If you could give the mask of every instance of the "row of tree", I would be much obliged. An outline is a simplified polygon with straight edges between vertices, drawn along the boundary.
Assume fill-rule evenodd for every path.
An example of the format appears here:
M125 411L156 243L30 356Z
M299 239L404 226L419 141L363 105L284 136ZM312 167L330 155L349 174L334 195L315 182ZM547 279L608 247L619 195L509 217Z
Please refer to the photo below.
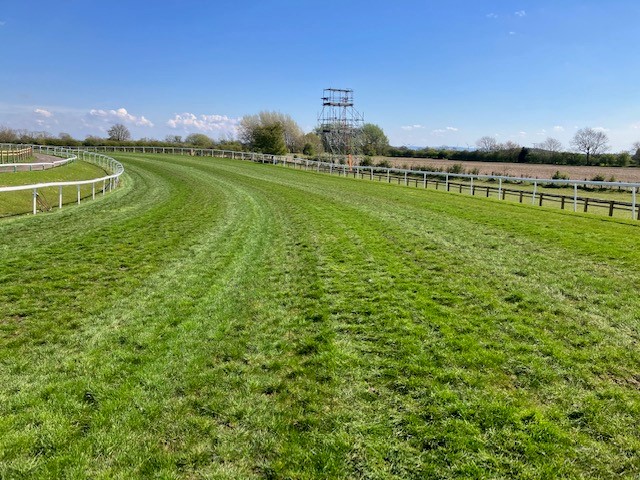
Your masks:
M634 143L631 152L624 151L619 153L606 153L609 148L609 139L605 132L590 128L584 128L577 131L571 141L572 151L565 151L561 142L554 138L550 137L530 148L524 147L512 141L500 143L494 137L488 136L481 137L476 143L476 150L458 150L426 148L422 149L411 149L407 147L390 147L388 154L394 157L404 157L449 159L457 161L479 161L574 165L640 166L640 142Z
M193 133L183 138L181 135L167 135L164 140L145 138L133 140L127 127L122 124L115 124L108 131L108 137L89 135L83 140L74 139L70 134L62 132L55 136L47 132L23 130L0 126L0 143L17 143L59 146L97 146L101 145L128 146L153 146L158 147L167 146L201 148L211 148L240 151L246 149L241 143L233 138L223 139L217 141L202 133Z
M76 140L66 133L61 133L55 137L46 132L29 132L25 130L16 130L0 126L0 143L28 143L67 146L122 145L161 146L165 145L238 150L244 150L279 155L290 153L298 153L310 156L316 156L329 149L323 142L321 132L316 131L305 134L291 116L279 112L263 111L257 114L244 116L241 120L239 130L239 140L229 139L216 141L202 133L193 133L183 138L178 135L168 135L164 141L144 138L134 141L128 128L122 123L113 124L108 130L106 138L87 136L84 141ZM365 155L385 155L389 147L388 139L380 127L373 124L365 124L357 133L357 142Z
M169 135L162 140L144 138L134 141L128 128L122 124L115 124L107 131L108 137L87 136L83 141L77 140L67 133L61 133L55 137L46 132L32 132L0 126L0 143L28 143L67 146L123 145L154 146L177 146L199 148L213 148L238 151L245 150L280 155L290 153L317 156L328 150L319 131L304 133L297 123L287 114L264 111L254 115L247 115L240 120L239 141L231 138L216 141L202 133L193 133L184 137L177 135ZM562 142L550 137L531 148L523 147L512 141L500 143L492 136L481 137L476 143L477 150L453 150L429 148L413 149L406 147L391 147L383 130L375 124L366 124L358 131L361 153L368 156L380 156L451 159L457 161L482 161L579 165L640 166L640 142L635 143L632 151L613 154L607 153L609 140L605 132L590 128L584 128L577 131L571 141L572 151L564 151Z
M634 143L631 152L624 151L616 154L609 154L605 153L610 149L608 136L603 130L586 127L576 131L570 142L571 147L573 151L568 152L563 150L563 144L558 140L549 136L545 141L534 145L532 149L522 147L513 142L500 143L493 137L485 136L476 141L477 153L489 159L494 159L498 161L513 161L521 163L547 163L577 165L640 166L640 142Z

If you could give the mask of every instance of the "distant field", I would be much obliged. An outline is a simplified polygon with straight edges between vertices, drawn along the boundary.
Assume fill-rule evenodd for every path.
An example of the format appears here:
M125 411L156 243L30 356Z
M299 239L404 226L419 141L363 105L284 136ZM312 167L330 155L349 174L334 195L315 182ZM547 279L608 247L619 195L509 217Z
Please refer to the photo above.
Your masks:
M192 157L117 154L126 169L122 187L99 200L48 214L0 219L0 478L626 478L640 477L640 375L640 275L639 222L568 213L495 200L338 177L249 162Z
M85 180L102 177L108 174L100 167L82 160L77 160L69 164L43 171L23 172L6 172L0 173L0 186L12 186L64 181ZM20 214L32 211L32 191L21 191L19 192L0 192L0 216ZM58 193L58 187L42 188L40 192L49 203L57 205ZM77 187L63 187L63 203L72 203L77 201ZM89 196L92 191L91 185L81 186L81 197Z
M488 174L516 176L535 178L551 178L557 171L569 175L570 179L583 180L589 180L598 175L604 176L606 181L612 177L617 181L640 182L640 168L636 167L621 168L611 167L597 167L554 165L507 163L489 162L465 162L452 160L432 159L422 159L387 157L374 157L375 164L385 159L395 167L400 168L405 165L411 168L415 168L431 166L444 169L456 164L461 164L467 172L477 168L481 174Z

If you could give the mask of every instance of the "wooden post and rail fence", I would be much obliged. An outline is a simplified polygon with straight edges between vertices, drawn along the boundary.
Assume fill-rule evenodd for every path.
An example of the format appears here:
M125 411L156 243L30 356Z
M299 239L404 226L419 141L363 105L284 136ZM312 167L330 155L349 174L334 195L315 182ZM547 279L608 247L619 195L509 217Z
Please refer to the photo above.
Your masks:
M23 162L33 156L33 148L20 146L3 145L0 149L0 164L5 163L10 163Z

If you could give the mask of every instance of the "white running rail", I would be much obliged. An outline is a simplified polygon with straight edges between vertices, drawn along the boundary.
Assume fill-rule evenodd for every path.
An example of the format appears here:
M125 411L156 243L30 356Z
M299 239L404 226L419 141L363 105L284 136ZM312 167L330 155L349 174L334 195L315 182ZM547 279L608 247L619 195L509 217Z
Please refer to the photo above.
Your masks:
M107 191L111 191L118 186L120 177L124 172L124 168L121 163L106 155L77 149L73 150L69 148L31 145L34 152L60 157L65 157L63 161L45 162L45 165L57 164L56 166L71 162L79 158L90 163L96 164L111 173L105 176L88 180L57 182L51 182L26 185L0 187L0 192L33 191L33 215L38 212L38 190L45 188L58 187L58 208L62 208L63 202L63 187L77 186L77 204L81 203L81 195L80 188L84 185L92 185L92 199L95 199L96 191L101 192L103 196ZM42 161L31 165L43 165ZM0 148L6 145L2 144Z

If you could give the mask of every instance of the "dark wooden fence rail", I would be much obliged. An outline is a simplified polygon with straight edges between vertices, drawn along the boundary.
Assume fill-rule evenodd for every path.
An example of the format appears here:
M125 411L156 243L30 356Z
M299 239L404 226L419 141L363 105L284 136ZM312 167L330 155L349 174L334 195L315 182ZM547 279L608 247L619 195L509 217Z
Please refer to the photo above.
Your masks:
M558 194L547 192L538 192L487 185L475 185L451 181L446 182L446 173L439 176L427 176L384 174L353 170L351 171L347 168L334 168L321 166L319 171L338 175L416 187L417 188L429 188L459 193L465 193L476 196L492 197L522 203L528 203L540 206L549 206L553 204L563 210L572 210L575 206L577 211L586 212L597 210L602 214L603 210L608 216L613 217L616 212L624 212L631 214L634 204L628 202L590 197ZM640 218L640 203L636 207L636 218ZM293 164L294 168L308 168L303 164Z

